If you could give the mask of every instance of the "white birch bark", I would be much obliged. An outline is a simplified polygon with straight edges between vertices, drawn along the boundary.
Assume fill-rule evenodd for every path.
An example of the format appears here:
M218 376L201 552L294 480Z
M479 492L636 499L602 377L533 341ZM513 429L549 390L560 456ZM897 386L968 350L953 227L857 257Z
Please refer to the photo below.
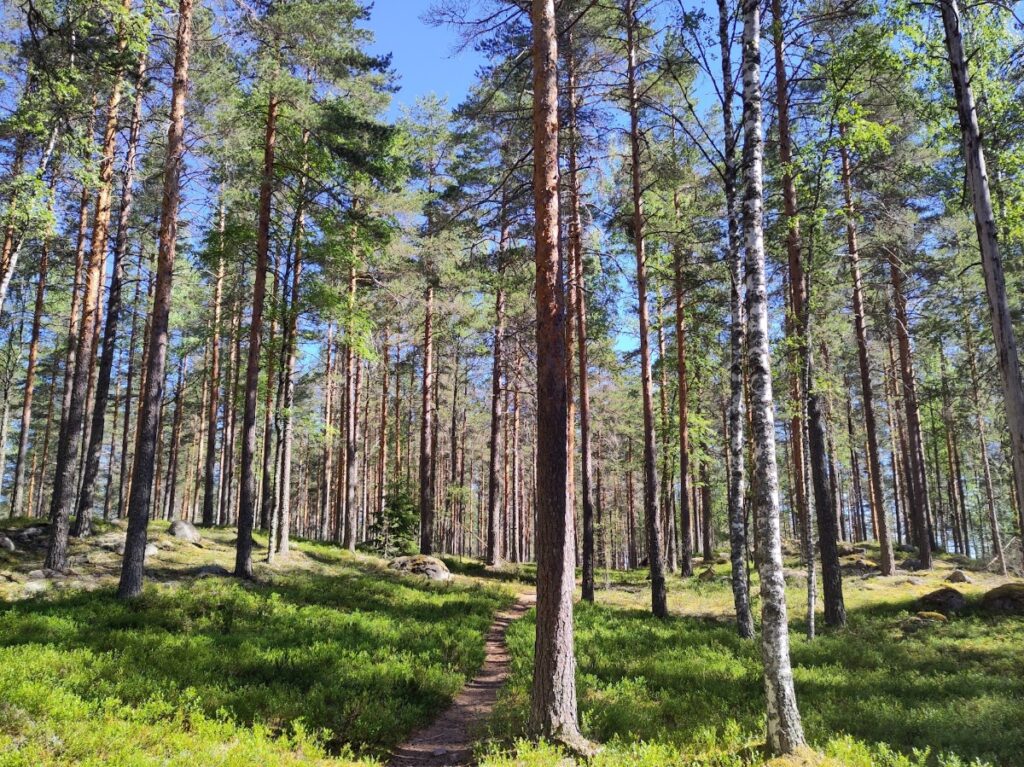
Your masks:
M1020 529L1024 532L1024 391L1016 342L1007 299L1004 271L998 246L997 230L988 181L986 162L972 89L970 83L962 37L958 0L939 0L959 120L962 134L968 185L972 200L990 311L990 318L1002 380L1007 426L1010 433L1014 483L1017 493Z
M760 56L760 16L758 0L743 0L743 86L744 176L743 219L746 250L748 317L748 365L752 434L754 449L752 503L758 531L758 563L762 604L762 652L767 703L767 734L769 751L775 755L793 753L805 744L792 678L780 534L778 477L775 441L775 423L768 328L768 309L763 232L763 152Z

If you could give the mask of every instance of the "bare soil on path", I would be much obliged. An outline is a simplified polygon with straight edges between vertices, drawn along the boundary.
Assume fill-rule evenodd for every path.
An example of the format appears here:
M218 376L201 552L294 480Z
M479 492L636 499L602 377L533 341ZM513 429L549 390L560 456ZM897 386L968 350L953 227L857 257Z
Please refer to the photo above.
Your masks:
M513 606L497 614L486 637L484 662L476 677L466 684L449 707L431 724L413 734L408 741L395 749L388 767L468 767L473 764L473 749L480 727L494 709L499 691L509 674L510 658L505 641L506 632L510 624L524 615L536 603L536 594L530 593L520 595Z

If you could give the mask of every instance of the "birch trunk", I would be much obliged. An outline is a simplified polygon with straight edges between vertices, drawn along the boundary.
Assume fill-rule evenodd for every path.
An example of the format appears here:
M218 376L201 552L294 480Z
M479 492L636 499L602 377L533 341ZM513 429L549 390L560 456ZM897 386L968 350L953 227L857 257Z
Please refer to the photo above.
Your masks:
M1010 438L1014 482L1021 507L1018 511L1020 529L1024 537L1024 392L1016 342L1006 290L1005 279L989 185L984 149L963 46L960 11L957 0L939 0L963 142L968 184L971 195L990 311L990 319L1002 381L1005 412Z
M806 745L794 689L790 657L779 517L778 480L775 440L775 427L768 327L768 310L763 233L763 191L762 168L763 157L760 34L760 14L758 0L743 0L743 52L744 178L745 182L743 212L746 247L747 295L749 310L747 362L754 452L752 486L753 509L757 524L762 606L762 653L767 704L767 738L769 751L775 755L792 753Z

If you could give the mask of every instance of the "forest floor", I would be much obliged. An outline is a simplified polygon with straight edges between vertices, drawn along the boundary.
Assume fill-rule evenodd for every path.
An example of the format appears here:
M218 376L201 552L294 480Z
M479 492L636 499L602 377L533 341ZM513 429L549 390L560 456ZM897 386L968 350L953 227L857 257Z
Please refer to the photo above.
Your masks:
M102 527L92 539L72 543L72 574L50 579L41 571L43 534L14 536L28 521L0 522L22 551L0 555L0 741L0 767L312 765L342 767L383 763L393 748L440 717L496 648L493 618L532 590L532 567L517 566L495 573L472 561L446 559L456 578L444 585L395 574L378 558L302 541L270 567L260 563L250 584L225 576L233 561L234 530L205 530L199 547L168 536L166 523L154 522L144 597L125 605L115 598L122 528ZM957 767L980 764L1019 767L1024 749L1024 617L990 615L980 608L980 595L1003 580L945 556L930 573L904 571L886 580L871 573L872 548L844 558L849 627L805 639L806 594L795 560L788 560L794 674L807 736L828 763L853 767ZM763 706L758 645L735 635L727 564L719 563L705 579L670 577L670 620L652 620L645 573L599 573L597 605L580 604L576 619L580 709L584 732L603 745L596 767L733 767L762 764ZM569 763L557 750L519 740L525 732L533 649L533 612L506 626L510 676L487 723L480 723L477 757L484 767L550 767ZM918 618L917 598L942 586L958 563L973 582L952 584L966 597L967 607L948 620Z
M957 557L938 556L932 572L901 570L892 578L881 578L871 566L878 553L874 547L857 544L866 550L842 558L848 627L836 631L822 625L819 577L817 638L806 639L806 581L794 556L786 558L794 678L806 734L820 758L812 763L850 767L961 767L983 765L1024 766L1024 616L992 615L980 606L981 594L1007 581ZM585 735L605 745L593 767L737 767L763 764L764 707L759 644L738 638L734 626L729 567L720 556L711 576L669 579L670 620L652 621L645 572L598 572L597 604L579 604L575 615L580 709ZM481 761L487 767L553 767L564 764L557 750L520 741L528 712L533 636L532 617L513 625L507 639L513 658L512 674L491 726L492 745ZM919 615L918 598L947 586L962 592L967 605L955 615ZM947 583L955 568L963 568L971 583ZM759 609L756 574L753 589L755 619Z

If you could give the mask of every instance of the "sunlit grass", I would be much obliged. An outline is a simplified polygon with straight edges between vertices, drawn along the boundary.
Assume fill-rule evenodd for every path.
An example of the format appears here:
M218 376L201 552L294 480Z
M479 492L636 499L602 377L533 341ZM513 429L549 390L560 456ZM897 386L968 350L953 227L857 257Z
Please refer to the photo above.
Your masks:
M953 564L942 561L934 573L905 573L892 578L848 576L844 582L850 626L837 632L819 627L819 637L806 640L805 584L790 561L792 578L787 593L790 609L794 673L806 733L824 763L857 767L906 767L984 763L1009 767L1019 764L1024 748L1024 651L1024 619L970 614L916 631L907 631L903 623L915 612L914 599L942 585ZM763 763L764 707L758 644L738 639L731 620L732 598L727 565L717 565L715 581L669 578L671 620L655 621L649 615L649 592L644 572L599 574L597 605L578 605L576 638L581 717L585 735L606 745L594 764L600 767L699 765L726 767ZM533 641L532 618L512 627L509 637L514 659L514 674L492 727L497 740L484 762L489 767L553 767L564 757L556 749L512 742L525 733ZM1001 579L972 572L975 583L957 586L971 598Z
M207 535L204 549L165 541L150 570L174 585L149 584L141 598L127 605L117 600L111 587L91 592L68 590L10 604L0 616L0 766L87 765L244 765L341 764L380 755L442 709L483 660L483 636L495 611L511 599L506 590L466 580L453 585L437 585L388 573L377 559L346 554L333 547L307 544L273 570L260 566L256 585L222 577L183 579L192 565L213 559L229 565L231 533L221 530Z

